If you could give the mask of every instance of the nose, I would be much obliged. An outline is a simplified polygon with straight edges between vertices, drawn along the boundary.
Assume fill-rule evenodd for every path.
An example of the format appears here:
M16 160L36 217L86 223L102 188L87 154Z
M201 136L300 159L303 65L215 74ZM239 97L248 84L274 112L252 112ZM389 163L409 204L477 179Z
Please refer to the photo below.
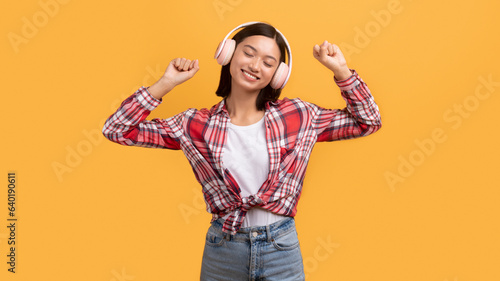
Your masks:
M256 58L258 57L252 59L249 65L249 67L252 72L258 72L260 69L260 58Z

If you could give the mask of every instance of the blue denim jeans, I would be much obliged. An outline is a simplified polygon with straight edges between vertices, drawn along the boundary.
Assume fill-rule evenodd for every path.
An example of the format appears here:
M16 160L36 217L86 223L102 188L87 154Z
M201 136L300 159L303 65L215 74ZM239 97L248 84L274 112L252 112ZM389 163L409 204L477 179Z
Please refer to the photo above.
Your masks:
M274 280L285 281L291 280L296 281L304 280L304 274L302 256L295 226L294 218L289 217L266 226L241 228L235 235L227 236L222 231L223 219L213 221L207 233L202 263L200 281L224 281L263 280L270 281Z

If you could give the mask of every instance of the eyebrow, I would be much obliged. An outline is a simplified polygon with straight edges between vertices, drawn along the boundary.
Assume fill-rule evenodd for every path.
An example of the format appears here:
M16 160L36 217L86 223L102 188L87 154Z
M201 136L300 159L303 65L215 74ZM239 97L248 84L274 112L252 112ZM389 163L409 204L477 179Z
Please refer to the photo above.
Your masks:
M246 44L248 45L244 45L244 47L248 47L252 49L253 51L257 52L257 48L256 50L253 46ZM276 61L278 60L274 57L270 55L267 55L269 56L265 56L272 59Z

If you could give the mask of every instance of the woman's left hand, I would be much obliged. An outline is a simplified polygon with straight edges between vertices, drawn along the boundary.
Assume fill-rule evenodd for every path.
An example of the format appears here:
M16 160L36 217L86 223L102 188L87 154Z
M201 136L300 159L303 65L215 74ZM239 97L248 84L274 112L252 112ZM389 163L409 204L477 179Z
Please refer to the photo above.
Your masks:
M325 40L321 45L315 45L313 49L313 54L316 59L325 66L333 72L335 76L338 80L343 80L349 78L352 74L352 73L347 66L346 60L338 45L332 44Z

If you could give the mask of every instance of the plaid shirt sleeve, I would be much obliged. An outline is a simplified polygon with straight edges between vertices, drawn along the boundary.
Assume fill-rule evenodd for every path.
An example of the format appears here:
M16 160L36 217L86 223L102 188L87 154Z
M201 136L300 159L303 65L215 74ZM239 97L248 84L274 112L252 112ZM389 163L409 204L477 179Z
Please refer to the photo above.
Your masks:
M152 110L156 108L161 102L150 94L145 87L141 87L133 94L122 102L121 106L105 122L102 132L107 139L122 145L172 149L180 149L180 138L182 134L182 124L186 112L181 113L167 119L154 119L150 121L145 120Z
M308 104L311 108L313 112L313 119L312 121L318 135L317 141L332 141L366 136L375 132L381 128L381 119L378 107L365 82L359 76L355 70L351 70L354 74L347 79L341 81L335 80L347 105L344 109L326 109L313 104Z

